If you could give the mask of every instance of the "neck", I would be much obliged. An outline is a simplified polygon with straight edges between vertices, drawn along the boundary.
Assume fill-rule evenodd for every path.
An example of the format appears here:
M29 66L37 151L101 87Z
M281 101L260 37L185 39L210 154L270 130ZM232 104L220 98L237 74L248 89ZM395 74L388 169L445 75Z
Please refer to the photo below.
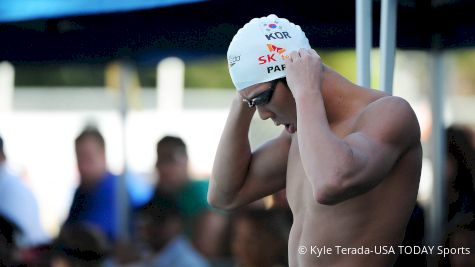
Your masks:
M106 171L101 175L97 175L93 177L86 177L82 176L81 179L81 184L80 186L85 189L88 190L95 187L98 184L102 181L103 181L106 173Z

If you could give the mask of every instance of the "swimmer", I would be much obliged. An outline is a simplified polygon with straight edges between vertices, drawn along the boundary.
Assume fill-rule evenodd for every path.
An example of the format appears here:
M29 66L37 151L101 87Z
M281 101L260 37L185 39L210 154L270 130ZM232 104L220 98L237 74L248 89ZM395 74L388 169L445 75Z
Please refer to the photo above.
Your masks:
M419 124L411 106L403 99L354 84L323 63L317 52L310 47L308 40L301 28L285 19L271 15L253 19L237 32L228 49L229 72L238 93L233 101L215 158L207 199L214 207L230 210L247 204L285 188L288 200L294 219L288 242L289 266L391 266L398 255L388 254L341 255L336 253L336 246L351 248L400 245L404 237L406 226L416 201L420 176L422 156ZM247 138L251 120L256 110L262 120L271 119L277 125L283 125L284 129L278 137L268 141L252 152ZM316 248L333 247L333 252L317 257L309 250L312 246ZM308 249L306 253L298 252L302 245Z

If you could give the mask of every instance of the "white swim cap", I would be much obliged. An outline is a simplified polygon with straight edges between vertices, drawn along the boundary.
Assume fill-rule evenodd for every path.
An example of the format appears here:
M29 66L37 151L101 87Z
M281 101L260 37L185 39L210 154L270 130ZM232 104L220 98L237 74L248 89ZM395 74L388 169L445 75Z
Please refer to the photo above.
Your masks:
M294 24L283 18L278 18L276 15L272 14L266 17L256 18L253 19L237 32L230 44L227 53L228 65L231 78L237 90L241 90L253 85L281 78L286 76L284 60L288 57L288 53L304 48L310 49L309 42L304 33L299 26Z

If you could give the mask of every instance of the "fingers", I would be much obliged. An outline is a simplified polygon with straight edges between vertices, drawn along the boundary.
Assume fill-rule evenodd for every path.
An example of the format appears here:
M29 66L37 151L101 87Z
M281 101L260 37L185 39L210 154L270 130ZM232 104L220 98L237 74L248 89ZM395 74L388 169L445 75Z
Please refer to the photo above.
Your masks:
M313 49L309 49L309 53L314 56L320 57L318 53Z
M313 49L300 48L298 51L292 51L289 55L288 61L289 60L291 62L297 61L303 58L308 57L316 57L320 58L320 57L317 52Z
M298 51L301 56L302 57L311 55L310 50L313 50L311 49L300 48L299 51Z
M300 56L299 52L295 51L293 51L289 54L289 58L290 62L293 62L299 59L300 57Z

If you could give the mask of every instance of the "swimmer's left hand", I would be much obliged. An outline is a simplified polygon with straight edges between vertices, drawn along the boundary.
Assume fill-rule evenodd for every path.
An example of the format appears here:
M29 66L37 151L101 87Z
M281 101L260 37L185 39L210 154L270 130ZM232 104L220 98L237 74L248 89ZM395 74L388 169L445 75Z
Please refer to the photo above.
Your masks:
M323 67L323 65L320 57L314 49L306 49L302 48L297 51L292 51L289 56L289 58L285 60L286 66L286 75L287 83L294 97L294 98L303 97L309 93L321 90Z

